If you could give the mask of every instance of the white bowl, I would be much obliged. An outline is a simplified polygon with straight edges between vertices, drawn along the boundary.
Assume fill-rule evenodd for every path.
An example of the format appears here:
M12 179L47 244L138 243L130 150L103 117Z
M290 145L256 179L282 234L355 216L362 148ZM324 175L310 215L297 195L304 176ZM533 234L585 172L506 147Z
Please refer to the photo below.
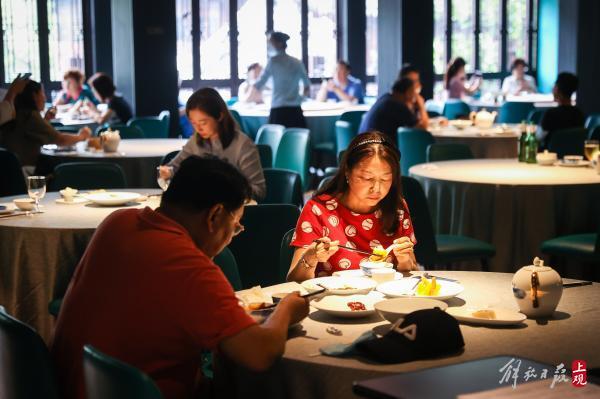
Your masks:
M20 210L26 211L30 211L34 209L35 207L35 202L33 199L27 198L20 198L18 199L14 199L13 202Z
M564 163L569 164L577 164L583 161L583 156L577 155L565 155L563 159Z
M549 152L541 152L543 153L538 153L536 156L536 160L539 165L547 166L552 165L557 162L557 153Z
M371 271L374 269L393 268L393 264L388 262L378 262L367 260L360 262L360 267L364 274L368 276L371 276Z
M372 293L368 295L350 295L346 296L332 295L326 296L311 302L311 305L319 310L334 316L348 318L355 318L368 316L375 313L374 305L384 297L378 293ZM347 304L351 302L360 302L365 306L365 310L352 310Z
M470 120L464 120L459 119L455 120L452 120L448 121L448 124L460 130L469 127L473 125L473 122Z
M438 308L445 311L448 306L445 302L438 300L426 298L408 297L404 298L398 298L390 299L379 302L374 305L375 310L385 319L393 323L399 319L404 317L408 314L418 310Z
M59 192L64 199L65 202L72 202L74 198L78 191L77 189L73 189L69 187L68 187L64 189L59 191Z

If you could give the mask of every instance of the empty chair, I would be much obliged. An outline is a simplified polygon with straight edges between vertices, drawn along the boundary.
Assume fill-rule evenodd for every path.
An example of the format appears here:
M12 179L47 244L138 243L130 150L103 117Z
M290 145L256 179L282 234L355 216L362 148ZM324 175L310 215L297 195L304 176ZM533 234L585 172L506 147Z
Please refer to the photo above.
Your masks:
M410 212L414 230L418 243L415 247L415 255L418 262L430 267L439 264L448 264L454 262L471 260L476 259L481 261L483 271L489 271L487 259L495 255L495 248L491 244L469 237L458 235L435 235L426 197L421 185L416 179L406 176L402 176L402 187Z
M409 168L414 165L427 162L426 152L429 145L434 143L434 137L427 131L419 129L399 127L397 132L398 144L401 154L401 173L404 175L408 175Z
M284 133L285 128L283 125L273 124L265 124L260 127L257 132L255 140L255 144L262 144L269 145L271 148L272 154L275 155L279 146L282 137Z
M340 116L339 120L348 122L350 125L352 136L354 136L359 133L359 129L364 115L367 111L362 111L356 110L358 111L349 111L343 112Z
M246 232L242 233L233 240L229 246L237 261L240 275L245 289L256 285L267 286L283 282L281 278L279 253L282 238L286 232L295 227L301 211L297 206L286 204L261 204L246 207L241 222L245 227Z
M297 172L289 170L267 168L263 170L266 182L266 189L267 187L266 197L260 202L266 204L291 204L300 207L303 205L301 177Z
M267 144L256 144L262 168L272 168L273 164L273 154L271 146Z
M172 151L163 156L163 157L161 160L160 165L165 165L169 163L171 161L178 155L180 151L178 150L174 150L176 151Z
M17 157L12 153L0 147L0 197L17 195L26 193L27 191L25 180L22 170L22 167Z
M119 136L120 134L121 139L140 139L144 138L144 134L141 129L135 126L129 126L120 124L118 125L112 125L108 127L103 126L96 129L96 135L100 135L103 132L109 129L115 131L119 131Z
M457 100L449 100L445 102L442 112L443 116L450 120L459 118L464 117L468 117L471 111L469 105L463 101Z
M140 398L149 399L162 399L163 397L153 380L140 370L123 362L106 355L90 345L85 345L83 349L83 367L86 391L88 399L107 399L105 398L118 399Z
M169 134L170 114L168 110L163 111L157 116L138 117L132 118L127 122L127 126L134 126L140 129L143 133L144 138L168 138Z
M588 136L588 130L584 128L574 128L570 129L563 129L549 132L546 140L548 150L552 152L556 152L558 157L561 158L567 155L583 155L584 151L584 143Z
M214 259L214 263L219 266L230 283L235 291L242 289L242 284L237 263L235 257L229 248L225 247Z
M338 161L340 158L340 154L347 149L348 146L356 134L349 122L342 120L338 120L335 124L336 146L336 154Z
M42 398L55 399L59 397L53 366L47 347L37 332L27 325L12 317L5 312L4 308L0 306L0 398L21 399Z
M247 130L245 125L243 119L238 111L233 109L229 109L229 111L232 116L237 123L241 131L247 134ZM254 136L250 138L254 139Z
M288 169L296 172L302 177L302 185L305 190L308 186L308 171L310 159L310 143L309 130L302 128L286 128L277 150L275 157L274 167L280 169Z
M514 102L508 101L503 104L500 109L497 121L499 123L519 123L524 120L527 120L530 113L535 110L533 103L529 102Z
M439 144L435 143L431 144L427 147L426 154L427 162L435 162L440 161L455 160L472 159L473 155L471 150L469 146L464 144Z
M600 141L600 126L593 127L595 128L590 129L588 139L591 140L596 140Z
M292 240L296 229L291 229L287 232L286 232L281 241L280 252L280 280L285 281L292 261L295 248L290 246Z
M536 125L539 125L546 111L545 109L534 109L528 114L527 121L527 122L531 122Z
M541 245L541 252L545 254L586 262L591 262L600 261L600 223L596 233L579 234L567 235L558 237L544 241Z
M106 162L75 162L57 165L54 171L54 177L51 184L51 191L57 191L66 187L72 187L80 190L101 189L122 189L127 187L126 179L122 168L117 164Z
M588 116L585 122L585 127L589 129L596 128L594 127L600 126L600 114L590 114L592 115Z

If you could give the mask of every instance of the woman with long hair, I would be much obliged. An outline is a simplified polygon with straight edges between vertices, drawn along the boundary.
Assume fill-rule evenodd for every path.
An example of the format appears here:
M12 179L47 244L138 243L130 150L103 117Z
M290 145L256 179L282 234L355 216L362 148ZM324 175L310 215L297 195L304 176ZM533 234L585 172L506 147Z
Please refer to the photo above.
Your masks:
M376 247L396 244L389 260L401 271L415 270L417 266L413 251L413 247L416 242L408 209L402 195L399 161L400 153L384 134L377 132L370 132L357 135L350 144L341 161L340 168L334 177L307 202L301 213L291 245L296 248L288 275L290 281L302 281L316 277L330 275L334 272L351 269L358 269L361 261L368 258L363 254L339 248L339 244L370 252Z
M466 62L462 57L457 57L448 64L447 70L444 76L444 88L447 90L448 98L455 99L461 99L466 95L472 95L478 90L482 82L481 76L476 73L467 82L467 78L465 70Z

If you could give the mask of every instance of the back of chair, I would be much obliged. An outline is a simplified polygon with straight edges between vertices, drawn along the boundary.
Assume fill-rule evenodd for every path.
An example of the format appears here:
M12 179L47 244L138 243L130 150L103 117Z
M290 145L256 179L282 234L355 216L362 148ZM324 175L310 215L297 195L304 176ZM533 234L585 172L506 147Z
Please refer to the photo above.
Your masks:
M219 266L230 283L235 291L242 290L242 284L237 263L235 258L233 254L230 249L226 247L225 249L214 258L214 263Z
M462 117L468 117L471 111L469 105L463 101L457 100L449 100L445 102L442 113L443 116L450 120L455 119Z
M600 125L589 130L589 134L588 139L591 140L596 140L600 141Z
M280 265L279 254L282 237L291 229L295 227L301 211L297 206L286 204L260 204L255 206L246 206L241 223L245 227L245 231L233 239L229 247L237 260L240 274L244 288L252 287L257 285L268 286L283 282L280 276Z
M47 347L37 332L27 325L12 317L5 312L4 308L0 306L0 398L21 399L40 398L57 399L59 396L52 363Z
M260 202L266 204L291 204L300 207L303 205L301 177L297 172L289 170L266 168L263 170L265 178L267 190L266 197Z
M238 111L233 109L229 109L229 111L232 116L237 123L241 131L247 134L247 130L245 125L243 119ZM254 139L254 136L250 138Z
M0 149L0 197L23 194L27 192L26 184L21 165L17 157L13 153L1 148Z
M416 179L406 176L402 176L402 183L403 194L407 203L412 221L415 234L418 243L415 247L415 255L418 262L427 265L433 265L435 262L435 256L437 253L437 246L434 231L426 197L422 187Z
M359 133L359 130L362 120L363 115L367 112L366 111L359 111L349 111L343 112L340 116L339 120L349 122L352 135L353 136Z
M588 136L588 130L584 128L574 128L572 129L563 129L550 132L547 141L548 145L547 146L549 151L556 152L558 157L561 158L567 155L583 155L584 151L584 143Z
M351 124L349 122L341 120L337 120L335 124L336 144L336 154L339 160L341 152L345 151L354 137L355 135L354 131Z
M256 144L261 144L270 145L272 154L275 155L279 146L280 142L285 130L285 126L276 124L265 124L258 129L255 141Z
M535 110L533 103L529 102L514 102L508 101L503 104L500 109L498 118L497 123L519 123L524 120L527 120L530 113Z
M134 367L111 357L101 352L90 345L85 345L83 349L83 365L86 390L88 399L107 399L105 398L118 399L141 398L148 399L162 399L163 397L161 393L155 384L146 374Z
M284 132L275 156L274 167L280 169L287 169L295 171L301 176L303 188L308 188L308 173L310 158L310 130L302 128L287 128Z
M439 144L436 143L428 145L426 154L427 162L432 162L452 160L473 159L473 155L471 150L469 146L464 144L455 144L451 143L447 144Z
M117 164L106 162L74 162L57 165L54 171L54 177L51 184L51 191L57 191L66 187L70 187L82 190L105 189L122 189L127 187L126 179L122 168Z
M401 153L401 158L400 162L401 166L401 171L403 175L408 175L409 168L416 164L425 163L427 160L426 156L427 148L429 145L434 143L434 137L427 131L419 129L407 128L400 127L397 132L398 142L398 147Z
M141 129L136 126L131 126L123 125L119 125L103 126L96 129L96 135L100 135L101 133L110 129L114 131L119 131L119 136L120 134L121 139L140 139L144 138L144 134Z
M169 134L169 124L170 118L168 115L168 111L164 111L158 116L138 117L132 118L127 122L127 126L134 126L141 130L143 133L144 138L168 138Z
M289 270L295 249L296 248L289 246L292 240L296 229L290 229L283 237L281 242L280 253L280 280L285 281Z
M546 111L545 109L533 109L529 114L527 118L527 122L530 122L536 125L539 125Z
M272 168L273 166L273 154L271 146L267 144L256 144L257 149L259 154L261 165L263 169L268 168Z
M161 160L160 165L165 165L169 163L171 161L178 155L180 151L178 150L174 150L176 151L172 151L163 156L163 157Z
M600 114L596 113L597 114L592 114L588 116L585 122L585 127L589 129L596 128L594 127L600 126Z

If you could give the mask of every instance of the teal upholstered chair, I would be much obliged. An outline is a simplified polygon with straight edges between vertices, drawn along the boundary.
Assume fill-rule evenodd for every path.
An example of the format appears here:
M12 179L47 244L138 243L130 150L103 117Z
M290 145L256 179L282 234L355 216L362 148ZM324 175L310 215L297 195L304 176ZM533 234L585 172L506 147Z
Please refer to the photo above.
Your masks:
M17 195L27 193L27 189L24 176L21 165L17 157L13 153L1 148L0 149L0 169L3 173L0 173L0 197Z
M359 133L359 130L362 119L366 111L346 111L341 114L339 120L348 122L350 125L352 136L354 136Z
M534 109L529 112L527 119L527 122L531 122L535 124L535 125L539 125L546 111L545 109Z
M429 145L434 143L434 139L430 132L420 129L406 128L400 127L397 132L398 144L401 154L401 158L400 162L401 166L401 171L403 175L408 175L410 167L417 164L424 163L427 161L426 154L427 148Z
M43 340L32 328L6 313L4 308L0 306L0 398L23 399L37 398L58 399L59 397L53 366L48 350Z
M325 176L319 183L317 190L319 190L323 188L328 182L332 180L334 176L333 175L331 176Z
M247 134L249 134L243 119L239 112L238 111L233 109L229 109L229 111L232 116L237 123L240 128L241 131ZM249 137L254 140L254 136L253 138L250 134Z
M402 188L409 208L414 230L418 243L415 247L415 255L418 262L429 267L437 265L447 265L454 262L473 260L480 260L483 271L489 271L488 258L495 256L495 248L491 244L469 237L458 235L435 234L425 194L420 184L416 179L406 176L402 176Z
M295 249L295 248L290 246L295 230L294 227L287 232L285 234L282 239L280 249L280 280L285 281L289 270Z
M591 140L596 140L600 141L600 125L590 129L588 139Z
M102 126L97 128L95 132L96 135L100 135L103 132L109 130L118 130L120 135L121 139L140 139L144 138L144 134L140 128L136 126L130 126L119 124L118 125Z
M592 114L587 117L587 118L585 122L585 126L587 129L591 129L600 126L600 114Z
M583 261L588 261L592 262L596 261L600 261L600 230L598 233L578 234L562 236L544 241L541 246L541 252L545 254Z
M529 102L514 102L508 101L503 104L500 109L497 121L499 123L519 123L524 120L527 120L530 113L535 110L533 103Z
M132 118L127 122L127 126L134 126L138 128L143 132L144 138L169 138L170 111L164 110L157 116L136 117Z
M259 156L261 165L263 169L268 168L272 168L273 166L273 154L271 146L267 144L256 144L257 149Z
M339 120L335 122L336 145L336 155L339 161L341 152L346 150L352 140L355 136L355 134L350 123L350 122Z
M308 174L310 158L310 130L302 128L286 128L276 152L274 164L274 168L292 170L296 172L301 176L303 189L307 189L309 182L309 174Z
M267 168L263 170L266 182L267 191L266 196L260 203L267 204L291 204L300 207L303 205L303 200L302 185L300 176L297 172L289 170Z
M457 100L449 100L445 102L442 112L442 115L448 119L452 120L454 119L468 117L471 111L471 109L468 104L463 101Z
M265 124L260 127L257 132L255 140L255 144L260 144L267 145L271 147L271 153L273 157L277 152L280 142L285 130L285 126L276 124Z
M163 397L160 391L152 379L138 369L132 366L105 354L90 345L85 345L83 349L83 370L87 395L87 399L128 399L133 398L156 399L162 399Z
M236 259L230 249L226 247L225 249L214 258L214 263L219 266L230 283L235 291L242 289L242 284Z
M81 128L81 126L73 125L63 125L59 126L55 126L55 130L56 130L63 133L78 133L78 132Z
M57 165L54 171L54 177L50 185L52 191L57 191L66 187L70 187L82 190L105 189L122 189L127 187L126 178L122 168L117 164L106 162L71 162Z
M434 162L441 161L454 160L473 159L473 155L470 147L464 144L439 144L435 143L431 144L427 147L426 154L427 162Z
M583 155L584 151L584 143L588 136L588 130L584 128L575 128L571 129L563 129L550 132L547 137L547 147L549 151L556 152L558 157L561 158L567 155Z

